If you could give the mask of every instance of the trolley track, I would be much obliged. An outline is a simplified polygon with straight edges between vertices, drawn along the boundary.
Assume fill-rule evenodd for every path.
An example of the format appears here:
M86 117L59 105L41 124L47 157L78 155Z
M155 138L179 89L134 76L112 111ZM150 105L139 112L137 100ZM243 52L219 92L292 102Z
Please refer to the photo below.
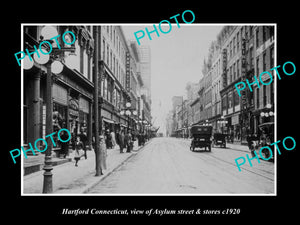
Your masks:
M271 171L264 170L260 168L250 167L249 165L245 164L244 163L242 170L244 170L248 172L265 178L271 181L274 181L274 178L271 178L261 173L264 173L269 174L274 176L274 173L270 172ZM194 155L199 158L212 158L223 162L236 168L237 167L235 163L229 161L219 157L215 155L212 155L212 152L203 152L208 154L203 154L199 152L193 152L189 150L192 153L196 153L192 155ZM190 149L189 148L189 143L186 141L183 142L179 141L179 143L182 147ZM204 161L213 165L217 165L217 164L209 160ZM234 149L236 151L240 151L245 152L247 151ZM223 149L226 150L233 150L230 148L226 148L228 149ZM260 163L270 163L268 162L264 162L264 161ZM217 148L212 148L212 151L215 149ZM239 172L238 170L237 173Z

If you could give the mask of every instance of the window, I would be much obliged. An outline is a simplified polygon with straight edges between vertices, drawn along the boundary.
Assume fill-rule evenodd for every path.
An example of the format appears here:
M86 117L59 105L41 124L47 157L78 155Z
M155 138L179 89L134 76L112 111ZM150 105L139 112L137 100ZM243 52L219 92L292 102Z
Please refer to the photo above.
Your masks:
M236 38L234 36L233 41L233 56L235 54L236 50Z
M256 32L256 48L260 47L259 46L259 27L257 27Z
M233 66L233 82L236 78L236 63L234 63Z
M245 28L245 38L247 41L248 37L248 33L249 27L247 25Z
M116 39L115 41L116 36L115 29L113 31L113 43L115 48L116 43Z
M270 37L274 37L274 26L271 26L269 27Z
M239 40L240 42L239 32L237 32L237 51L239 51Z
M110 50L110 65L109 66L111 70L112 68L112 50Z
M232 66L230 66L230 73L229 77L230 77L229 83L233 82L232 81L232 73L233 75L232 70Z
M273 46L270 50L270 68L273 68L274 66L274 50Z
M255 88L256 92L256 107L258 110L259 106L259 99L260 101L259 96L259 90L261 89Z
M107 79L107 100L110 102L112 102L112 89L111 80L109 79Z
M223 111L227 109L227 95L223 95L225 96L222 96L222 109Z
M237 77L241 76L240 75L239 66L239 61L238 59L236 63L237 71Z
M271 97L270 101L273 106L274 103L274 87L273 83L274 83L273 81L270 85L270 99ZM273 46L270 50L270 68L273 68L274 66L274 50ZM275 69L274 72L275 74Z
M264 53L263 56L263 71L266 71L266 53Z
M271 91L270 97L270 101L271 105L274 105L274 88L273 81L270 85L270 93Z
M102 58L104 62L105 60L105 40L103 38L103 48L102 46L103 51L103 55Z
M256 74L259 74L259 58L257 58L256 61Z
M107 100L108 99L107 94L107 87L108 81L107 83L107 78L105 78L104 81L103 95L103 98Z
M115 69L116 69L115 64L115 56L113 56L113 63L112 67L113 65L112 70L114 75L116 76Z
M109 45L107 43L107 65L109 65Z
M263 42L265 42L267 37L266 32L267 31L267 27L263 26L262 28L263 32Z
M232 92L229 92L228 95L228 108L232 108L233 107L233 103L232 105L233 102L232 100L233 100L232 96Z
M254 58L253 51L253 47L251 47L250 50L250 69L254 68Z
M250 38L253 34L253 26L250 26Z

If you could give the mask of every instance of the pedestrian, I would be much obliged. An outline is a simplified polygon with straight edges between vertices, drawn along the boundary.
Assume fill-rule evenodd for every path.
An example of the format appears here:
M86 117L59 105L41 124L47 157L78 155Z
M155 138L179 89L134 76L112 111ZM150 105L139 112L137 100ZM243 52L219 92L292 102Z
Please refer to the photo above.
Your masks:
M59 141L61 142L61 153L65 159L67 155L68 154L69 142L70 141L64 142ZM62 140L67 140L69 138L69 134L64 130L60 133L62 133L60 136Z
M128 133L126 130L124 133L124 146L127 150L128 142L128 137L129 139Z
M87 151L86 147L87 143L87 136L83 131L81 128L81 133L79 134L80 140L81 140L83 144L83 148L85 159L87 159L87 155L86 151Z
M120 149L120 153L123 153L123 150L125 142L124 131L122 130L119 132L118 139Z
M111 149L112 147L112 137L109 131L109 129L107 129L105 133L106 140L105 138L106 147L107 149Z
M137 135L138 142L138 146L141 146L141 133L139 131Z
M112 130L110 134L111 135L112 147L114 148L116 144L116 141L115 132Z
M81 140L80 141L80 136L77 136L77 139L75 145L75 157L74 155L75 164L76 168L78 166L78 162L80 159L82 155L81 156L81 152L83 149L83 144Z
M130 134L129 132L129 153L132 149L133 151L134 139L135 141L134 136L133 132L132 131Z
M129 131L128 130L125 134L124 139L124 146L126 147L127 151L125 152L130 152L131 147L131 143L132 139L131 135Z
M102 135L100 135L99 138L99 143L100 147L99 145L100 153L100 163L101 171L106 170L107 168L106 160L107 156L107 150L105 140L104 141L105 137ZM103 174L102 172L101 176Z

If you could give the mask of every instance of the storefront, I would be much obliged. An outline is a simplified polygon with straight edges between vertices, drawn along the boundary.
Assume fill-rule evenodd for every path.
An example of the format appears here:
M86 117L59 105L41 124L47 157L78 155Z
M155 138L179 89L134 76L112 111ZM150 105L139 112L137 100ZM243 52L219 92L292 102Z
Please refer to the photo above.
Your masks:
M91 125L92 123L91 119L92 101L92 93L87 94L88 92L82 88L78 86L74 87L60 79L58 79L56 83L53 83L53 131L57 131L62 128L67 128L70 132L72 136L70 143L71 147L75 143L77 135L78 135L82 132L86 134L88 138L91 137L92 129ZM59 142L56 139L57 143L57 147L60 148ZM45 135L45 129L42 134Z

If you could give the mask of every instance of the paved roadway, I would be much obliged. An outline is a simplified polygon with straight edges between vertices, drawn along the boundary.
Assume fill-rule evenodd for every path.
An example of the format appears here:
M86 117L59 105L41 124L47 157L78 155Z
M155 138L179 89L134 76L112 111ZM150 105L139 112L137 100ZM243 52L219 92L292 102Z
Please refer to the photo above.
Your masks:
M235 149L214 147L211 152L200 151L198 152L193 152L189 150L190 141L186 140L173 138L155 138L139 152L114 172L89 191L89 193L146 194L187 194L191 193L196 194L270 194L274 193L274 163L260 160L260 165L256 159L252 160L253 167L250 167L248 163L242 166L242 171L238 171L234 159L243 156L248 153L241 149Z

